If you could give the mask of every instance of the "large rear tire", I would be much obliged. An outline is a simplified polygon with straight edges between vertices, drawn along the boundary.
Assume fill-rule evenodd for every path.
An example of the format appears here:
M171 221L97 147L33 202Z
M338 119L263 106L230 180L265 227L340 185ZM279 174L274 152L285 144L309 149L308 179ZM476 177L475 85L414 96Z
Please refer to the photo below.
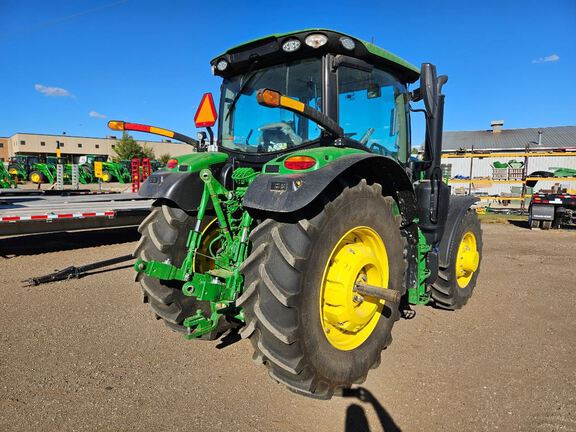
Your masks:
M403 292L403 283L406 264L404 257L405 243L400 231L400 220L393 198L383 196L380 184L369 185L363 180L357 184L344 187L340 192L321 196L316 210L304 215L283 217L269 215L253 231L250 237L254 249L241 268L245 278L245 290L237 302L244 310L246 321L242 336L250 339L255 350L254 359L267 366L270 376L296 393L326 400L339 390L364 381L369 370L379 364L382 350L392 342L391 329L399 314L398 305L367 296L359 298L352 290L359 277L366 278L365 283Z
M462 308L468 301L472 295L479 272L479 267L482 255L482 234L479 220L476 213L473 209L469 209L463 218L459 221L459 225L449 249L448 267L440 267L437 280L433 283L431 294L436 306L445 309L454 310Z
M149 261L169 262L175 266L181 266L187 252L186 243L189 231L194 228L196 219L194 215L166 203L156 202L149 215L141 224L138 229L141 234L141 238L134 252L134 257ZM144 295L144 302L149 304L158 319L162 319L167 326L175 331L186 333L188 329L182 325L185 318L193 316L199 308L209 315L210 311L209 302L198 301L193 297L185 296L181 290L183 283L178 281L170 281L153 278L139 272L135 278L141 285ZM224 325L211 333L204 335L202 339L215 339L220 331L224 330ZM206 215L204 219L209 223L213 221Z

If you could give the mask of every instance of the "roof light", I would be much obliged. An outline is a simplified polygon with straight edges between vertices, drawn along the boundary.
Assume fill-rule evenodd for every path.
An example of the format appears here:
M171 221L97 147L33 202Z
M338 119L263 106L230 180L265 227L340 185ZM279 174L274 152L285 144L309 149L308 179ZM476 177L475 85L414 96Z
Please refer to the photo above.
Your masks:
M327 36L323 34L318 33L315 33L308 35L305 40L306 45L307 45L313 48L318 48L326 44L328 40Z
M172 169L176 168L178 164L178 160L176 159L171 159L167 161L166 168L171 169Z
M288 52L292 52L296 51L300 48L301 44L300 40L296 39L289 39L282 44L282 47L283 51Z
M228 63L225 59L221 59L217 62L216 67L217 69L222 72L223 71L228 67Z
M347 37L341 37L340 40L340 42L345 49L349 50L353 50L355 47L355 43L351 38Z
M317 163L316 159L309 156L293 156L286 159L284 163L285 168L292 170L306 170L313 167Z

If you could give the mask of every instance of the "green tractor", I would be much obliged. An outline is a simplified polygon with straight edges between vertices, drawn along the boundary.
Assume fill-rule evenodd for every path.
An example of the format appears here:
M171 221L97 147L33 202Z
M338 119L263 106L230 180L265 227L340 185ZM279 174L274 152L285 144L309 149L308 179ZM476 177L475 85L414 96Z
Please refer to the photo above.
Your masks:
M438 308L453 310L463 307L471 296L477 280L483 239L472 196L454 196L443 180L440 166L445 76L437 76L435 66L425 62L420 69L381 48L348 35L328 30L308 30L269 36L228 50L211 62L214 74L222 78L217 141L213 140L211 110L200 104L195 124L207 128L198 141L169 130L119 121L109 122L111 129L147 131L196 145L199 151L170 161L165 170L152 174L140 190L140 195L156 200L151 212L139 227L142 238L135 249L137 278L155 315L188 339L215 339L231 328L252 342L255 360L265 366L272 378L300 394L325 400L366 379L369 370L379 365L382 351L392 342L392 325L414 305L430 303ZM422 161L410 157L410 104L423 99L426 124L425 156ZM420 86L410 91L407 86L419 80Z
M51 156L47 156L44 162L37 162L31 165L30 170L29 176L29 180L34 183L39 184L45 183L52 184L56 182L57 176L57 164L58 158Z
M119 182L123 184L130 182L131 177L130 173L129 164L127 165L125 161L119 162L108 162L107 156L99 155L86 155L80 158L80 170L85 173L86 176L91 176L94 180L94 162L102 162L102 181L107 183L115 181Z
M123 161L119 162L103 162L102 181L107 183L115 181L124 184L130 182L131 177L130 170L129 161Z
M11 157L8 164L8 171L15 181L24 181L28 180L31 169L31 166L38 162L39 160L38 156L20 155L16 155L18 156Z
M13 176L9 173L9 170L5 167L4 162L0 160L0 188L2 189L11 188L15 188L16 186L16 181Z

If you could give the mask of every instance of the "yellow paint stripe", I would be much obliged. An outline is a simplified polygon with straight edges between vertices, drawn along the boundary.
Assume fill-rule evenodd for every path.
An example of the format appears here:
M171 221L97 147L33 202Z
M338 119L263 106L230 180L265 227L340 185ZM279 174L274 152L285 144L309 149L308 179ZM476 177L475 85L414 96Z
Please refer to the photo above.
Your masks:
M299 112L303 112L305 107L304 103L298 101L291 98L285 96L281 96L280 105L284 107L293 109Z
M172 131L161 128L151 126L150 128L150 132L156 134L166 136L171 138L174 137L174 132Z

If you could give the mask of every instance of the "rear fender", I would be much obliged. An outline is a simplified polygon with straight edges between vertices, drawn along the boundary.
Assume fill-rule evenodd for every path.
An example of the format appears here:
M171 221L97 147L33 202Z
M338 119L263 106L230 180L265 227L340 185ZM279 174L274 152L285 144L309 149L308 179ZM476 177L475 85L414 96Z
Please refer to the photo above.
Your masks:
M142 185L139 190L138 194L142 197L154 199L165 199L171 201L185 211L197 211L203 192L204 184L200 178L199 173L202 169L207 168L211 169L214 176L218 178L223 167L228 157L227 154L218 152L205 152L203 153L195 153L181 156L177 158L178 164L176 168L169 170L162 170L152 173Z
M160 171L152 174L142 185L139 190L138 195L142 197L154 199L165 199L173 202L180 208L186 211L196 211L200 202L204 185L200 178L198 173L186 173L170 172Z
M311 203L332 183L341 177L354 176L365 178L369 183L376 182L381 184L385 194L395 197L399 205L404 221L410 223L415 216L414 193L412 183L404 169L398 162L391 158L369 153L361 153L344 156L315 171L300 173L274 175L270 174L263 174L258 176L249 187L243 200L244 207L254 210L279 213L290 213L300 210Z

